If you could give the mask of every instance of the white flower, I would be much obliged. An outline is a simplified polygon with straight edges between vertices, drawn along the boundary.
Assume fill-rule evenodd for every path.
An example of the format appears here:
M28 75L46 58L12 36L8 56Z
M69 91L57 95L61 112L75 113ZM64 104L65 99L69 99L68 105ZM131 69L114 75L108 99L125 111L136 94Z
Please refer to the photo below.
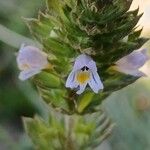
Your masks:
M92 59L91 57L84 54L82 54L76 58L75 63L73 67L73 69L69 75L67 80L66 83L66 87L73 89L74 88L79 88L79 90L75 93L80 94L83 92L84 92L86 86L87 86L88 83L89 85L95 93L99 93L97 92L101 89L103 89L103 85L97 72L97 69L96 64Z
M18 66L21 71L19 75L19 79L21 80L25 80L41 72L41 70L47 68L49 64L47 58L47 54L43 52L37 48L32 46L26 46L22 45L17 56L17 62Z
M145 73L141 71L140 70L141 67L149 60L149 56L147 54L147 49L137 49L139 50L134 50L133 52L117 61L115 64L116 64L113 68L118 71L123 73L135 76L145 76Z

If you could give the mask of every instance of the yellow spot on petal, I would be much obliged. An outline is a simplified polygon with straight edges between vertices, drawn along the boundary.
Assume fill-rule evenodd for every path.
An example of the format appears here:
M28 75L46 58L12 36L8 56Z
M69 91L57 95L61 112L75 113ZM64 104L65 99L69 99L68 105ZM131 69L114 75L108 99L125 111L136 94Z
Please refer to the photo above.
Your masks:
M45 69L47 69L51 70L55 67L51 64L49 62L45 67Z
M22 64L21 67L22 70L26 70L30 68L31 67L27 64Z
M87 71L81 71L77 73L76 78L77 82L80 84L85 84L90 78L90 73Z

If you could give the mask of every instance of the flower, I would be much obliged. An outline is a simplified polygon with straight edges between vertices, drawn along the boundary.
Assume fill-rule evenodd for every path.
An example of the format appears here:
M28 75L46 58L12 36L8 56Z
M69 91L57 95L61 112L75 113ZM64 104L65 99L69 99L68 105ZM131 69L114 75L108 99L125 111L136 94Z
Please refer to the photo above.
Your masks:
M49 64L47 58L47 54L43 52L37 48L32 46L24 46L24 43L21 47L17 56L17 61L18 67L21 71L19 75L19 79L21 80L25 80L41 72L41 70L47 68Z
M139 70L144 73L147 77L150 77L150 61L147 61Z
M92 59L90 56L84 54L80 54L76 59L74 64L73 69L69 75L66 82L66 87L69 88L73 89L74 88L79 88L79 90L75 93L79 94L83 93L87 85L88 83L89 85L95 93L99 93L97 92L101 89L103 89L103 85L99 76L97 72L97 69L96 64Z
M134 50L133 52L117 61L115 64L115 66L113 66L113 70L114 69L120 72L131 75L136 76L145 76L145 73L141 71L140 70L141 67L149 60L149 56L147 54L147 49L137 49L139 50Z

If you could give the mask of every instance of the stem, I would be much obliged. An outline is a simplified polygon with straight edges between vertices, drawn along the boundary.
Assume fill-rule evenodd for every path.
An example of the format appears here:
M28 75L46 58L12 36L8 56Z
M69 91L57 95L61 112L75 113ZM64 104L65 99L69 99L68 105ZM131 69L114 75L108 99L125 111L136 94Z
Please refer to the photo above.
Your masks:
M0 24L0 33L1 33L0 37L0 41L2 41L7 44L15 48L19 48L20 47L22 43L24 43L28 45L36 45L40 47L41 47L41 45L35 41L26 37L23 36L19 34L14 32L11 30Z
M67 135L66 133L67 137L66 138L65 150L76 150L75 145L73 138L72 134L73 135L74 121L74 120L73 116L70 116L66 115L65 117L66 131Z

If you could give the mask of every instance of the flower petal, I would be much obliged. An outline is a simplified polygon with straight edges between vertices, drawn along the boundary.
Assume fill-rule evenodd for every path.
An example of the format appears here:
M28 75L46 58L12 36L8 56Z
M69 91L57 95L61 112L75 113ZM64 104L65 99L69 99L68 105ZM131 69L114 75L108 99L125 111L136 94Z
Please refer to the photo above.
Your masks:
M122 72L126 74L129 74L135 76L145 76L145 74L138 70L146 63L146 61L150 60L149 59L149 56L147 54L147 49L137 49L139 50L135 50L130 54L122 58L115 63L116 65L117 66L112 67L116 70L120 72Z
M78 86L75 81L75 72L73 70L69 75L67 79L66 84L65 86L71 88L76 88Z
M146 55L149 60L149 56L147 55L148 51L148 49L146 48L142 48L144 49L139 49L139 51L145 55L145 57Z
M88 83L92 90L96 93L98 93L99 90L104 88L103 84L97 72L93 72L91 76L91 79Z
M75 71L76 71L84 67L85 66L89 65L87 64L93 59L91 57L85 54L82 54L80 55L76 58L75 63L73 69Z
M88 83L80 85L79 84L79 89L76 93L79 95L84 92L85 88L87 84Z
M19 79L23 81L26 80L31 77L35 75L36 74L40 73L41 71L42 70L33 69L31 70L27 70L21 71L19 75Z
M134 51L130 54L122 58L116 62L116 66L117 65L125 69L129 69L127 70L132 69L130 70L134 69L138 69L144 65L145 63L149 58L147 54L146 55L147 50L145 49L141 49L143 50L136 50Z
M148 61L138 70L145 74L145 76L150 77L150 61Z
M20 70L24 70L23 66L26 65L27 65L31 68L33 68L44 69L48 64L47 58L47 54L41 51L37 48L32 46L26 46L22 45L19 51L17 58L17 63Z
M91 70L95 72L97 71L96 63L92 60L87 64L87 67Z
M133 73L129 75L131 75L139 77L146 77L147 75L143 72L138 70L137 72L133 72Z
M122 66L122 68L118 66L113 66L112 68L115 70L123 73L126 74L139 77L144 76L145 76L147 75L143 72L139 70L141 69L133 69L123 68Z

